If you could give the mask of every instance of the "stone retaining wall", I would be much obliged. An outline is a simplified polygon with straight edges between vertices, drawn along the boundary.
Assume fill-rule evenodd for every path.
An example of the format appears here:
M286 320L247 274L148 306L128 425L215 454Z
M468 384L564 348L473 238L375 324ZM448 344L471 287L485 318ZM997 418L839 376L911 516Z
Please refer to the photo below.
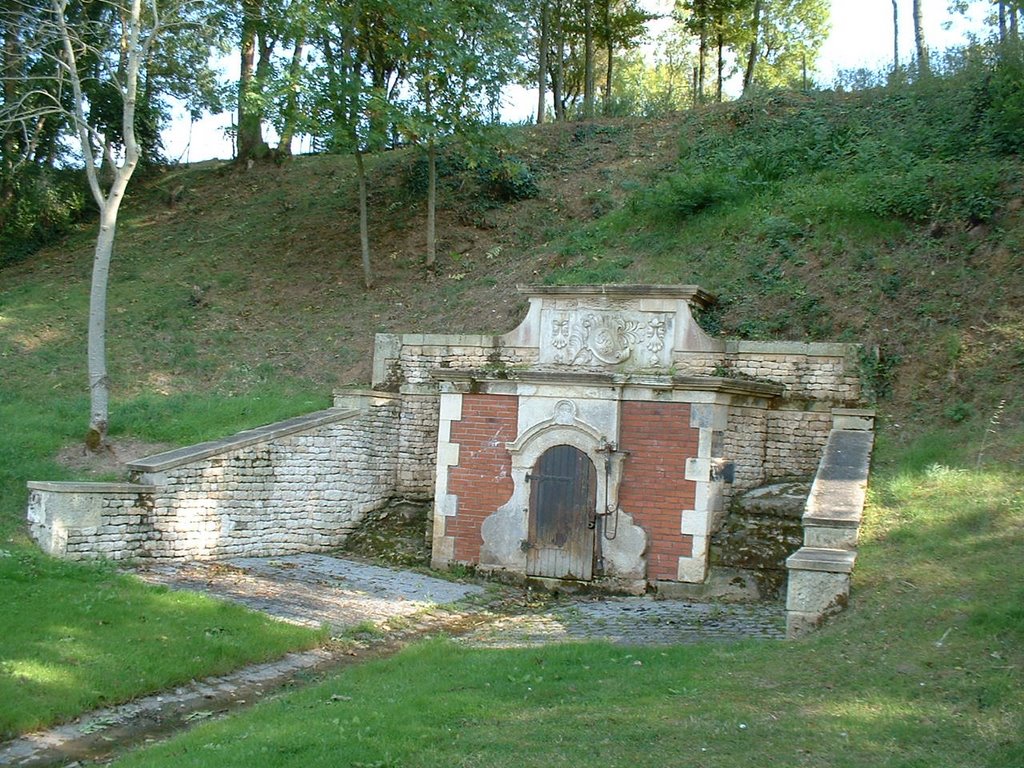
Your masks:
M125 483L50 482L30 482L27 517L31 534L44 551L56 556L73 560L103 557L118 559L137 557L140 548L149 537L151 529L149 525L156 488L148 485Z
M130 464L132 484L30 483L29 517L33 535L47 552L70 559L109 558L190 559L280 555L336 548L367 513L384 505L395 494L397 465L398 401L393 395L339 395L339 407L241 433L228 438L147 457Z

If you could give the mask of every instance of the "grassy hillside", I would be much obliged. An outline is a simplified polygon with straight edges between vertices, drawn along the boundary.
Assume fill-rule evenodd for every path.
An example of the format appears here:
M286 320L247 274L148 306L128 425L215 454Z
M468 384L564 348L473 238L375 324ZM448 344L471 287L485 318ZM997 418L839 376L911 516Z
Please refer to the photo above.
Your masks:
M360 286L353 164L345 157L300 157L285 165L243 171L219 164L154 172L137 185L123 217L110 289L110 360L114 395L113 430L147 420L163 400L200 391L229 396L264 388L325 394L339 384L368 381L373 334L378 331L505 332L516 325L524 308L515 284L527 282L697 282L719 297L718 305L701 320L710 331L738 337L861 341L881 354L867 370L883 399L880 406L898 423L925 429L990 418L1003 401L1003 426L1020 423L1021 403L1014 376L1024 367L1024 239L1024 193L1020 156L993 148L949 108L956 89L939 81L929 89L807 95L780 94L691 112L675 120L543 126L508 133L505 154L483 170L510 164L535 187L536 196L507 203L482 177L454 147L443 160L439 263L434 276L424 272L422 167L415 156L402 150L375 158L370 169L372 246L378 287L368 292ZM0 334L7 393L77 395L84 390L83 340L92 231L85 225L75 236L3 271Z
M371 230L377 288L361 288L353 166L346 157L307 157L247 171L216 163L154 171L138 180L124 209L113 268L108 329L112 389L111 436L182 445L321 407L338 384L367 382L375 331L504 332L516 326L526 306L514 286L532 282L697 282L720 299L700 320L708 331L733 337L860 341L867 345L863 373L879 400L883 454L893 466L914 465L903 490L875 502L895 522L877 535L876 563L905 559L906 581L918 584L912 562L987 561L996 557L971 526L999 516L998 541L1019 537L1024 433L1024 192L1021 142L998 119L978 82L953 78L897 89L845 94L772 94L657 121L619 120L510 130L499 150L482 157L450 148L443 157L439 262L434 274L422 269L424 204L422 162L408 150L383 154L370 162ZM35 553L23 525L26 479L64 479L76 473L56 458L86 431L85 323L93 231L87 222L63 241L0 269L0 588L21 639L4 638L0 659L25 658L25 666L0 665L0 698L30 682L59 702L67 680L90 693L73 706L86 707L204 673L200 668L140 673L137 688L122 691L91 675L124 650L89 632L90 643L70 656L59 642L69 626L88 625L79 608L95 593L113 594L109 570L55 564ZM979 596L979 629L967 653L980 653L989 641L1005 659L1004 638L1020 632L1019 604L987 600L1012 573L966 571L953 590ZM983 501L970 521L950 524L951 510L923 513L908 500L953 492L929 480L924 468L939 462L967 474L955 497L963 510ZM900 546L901 536L943 537L953 524L982 549L932 552L914 560ZM909 591L891 611L853 612L857 634L884 633L915 605ZM9 720L0 709L0 734L69 713L20 704ZM156 607L173 615L182 636L204 636L210 608ZM880 565L858 577L868 603L885 600L891 589ZM268 654L273 632L253 627L237 636L254 639L231 663ZM1002 704L1008 694L972 672L949 685L972 684ZM977 729L1001 731L1012 719L997 708L1003 726L986 719ZM139 664L163 653L139 640ZM38 619L66 607L69 624ZM40 578L51 584L47 594L23 586ZM903 473L873 479L886 488Z

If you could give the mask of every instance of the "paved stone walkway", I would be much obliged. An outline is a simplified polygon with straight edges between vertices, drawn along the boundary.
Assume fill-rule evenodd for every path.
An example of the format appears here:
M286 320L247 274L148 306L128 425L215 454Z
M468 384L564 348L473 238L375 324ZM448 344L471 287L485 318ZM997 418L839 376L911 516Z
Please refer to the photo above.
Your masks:
M458 638L458 642L471 646L494 647L518 647L542 645L547 643L597 640L629 645L667 645L747 639L782 639L785 635L785 612L781 605L751 605L699 604L639 597L607 597L582 599L562 599L552 605L533 612L516 615L501 616Z
M235 601L283 620L311 627L330 626L337 632L369 622L377 624L483 595L485 589L477 585L457 583L409 571L402 571L325 555L302 554L275 558L239 558L221 562L199 562L148 567L136 573L146 581L178 589L192 589Z
M369 622L380 626L397 617L409 617L444 605L480 616L477 627L458 638L463 645L487 647L520 647L555 642L597 640L636 645L661 645L750 638L777 639L784 637L785 614L782 605L703 604L643 597L543 597L494 610L474 609L473 599L483 600L485 589L477 585L452 582L414 572L397 570L325 555L307 554L276 558L240 558L222 562L205 562L151 567L138 572L148 582L179 588L198 590L229 599L287 621L313 627L329 624L336 633ZM511 594L512 587L495 590Z

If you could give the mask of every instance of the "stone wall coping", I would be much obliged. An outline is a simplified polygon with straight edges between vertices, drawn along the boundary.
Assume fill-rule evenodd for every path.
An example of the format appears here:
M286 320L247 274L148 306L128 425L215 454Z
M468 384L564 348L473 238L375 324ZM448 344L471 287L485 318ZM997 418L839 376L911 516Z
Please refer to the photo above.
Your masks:
M155 493L161 488L157 485L122 482L59 481L27 481L28 490L61 493L90 494L122 494L133 495L145 493Z
M482 369L468 369L434 368L429 373L433 380L441 382L460 382L483 383L514 381L528 383L553 383L616 386L625 383L624 376L608 372L593 372L546 370L526 370L508 369L497 371Z
M841 430L834 429L830 434L805 508L804 521L817 525L829 525L836 527L842 524L859 525L863 513L874 433L867 431Z
M785 386L780 384L725 377L703 376L673 376L672 381L675 389L686 389L720 391L733 394L756 395L772 398L781 396L785 391Z
M430 371L431 379L442 382L469 382L480 383L513 381L528 383L542 383L645 387L661 389L722 392L727 394L754 395L767 398L780 397L786 388L780 384L723 377L634 374L621 374L609 372L584 372L568 370L519 369L506 369L499 372L483 369L465 369L435 368Z
M357 410L332 408L240 432L230 437L202 443L157 454L134 461L127 465L129 470L146 473L165 471L169 469L208 458L219 454L270 441L347 419L359 414Z
M829 529L859 529L861 522L861 515L843 517L832 515L817 515L809 513L805 513L801 518L802 524L805 528L810 527Z
M853 569L856 558L856 552L849 550L828 549L824 548L801 547L798 551L786 559L786 567L791 570L800 570L850 574Z
M861 346L853 343L827 342L767 341L725 340L725 351L727 355L746 354L771 355L801 355L817 357L838 357L845 358Z
M615 284L554 286L525 284L516 286L519 292L528 296L576 297L585 296L603 296L620 299L627 298L670 298L682 299L693 305L703 308L715 303L716 297L696 285L675 285Z
M370 401L375 400L399 401L401 397L399 393L382 390L378 390L366 387L350 388L339 387L333 390L332 395L336 402L335 408L338 400L352 397L365 398Z
M401 345L406 346L449 347L470 347L490 350L499 346L499 336L478 334L427 334L408 333L400 335Z
M838 416L847 416L863 418L869 418L873 419L876 415L876 411L873 409L841 408L833 408L832 411L833 415Z

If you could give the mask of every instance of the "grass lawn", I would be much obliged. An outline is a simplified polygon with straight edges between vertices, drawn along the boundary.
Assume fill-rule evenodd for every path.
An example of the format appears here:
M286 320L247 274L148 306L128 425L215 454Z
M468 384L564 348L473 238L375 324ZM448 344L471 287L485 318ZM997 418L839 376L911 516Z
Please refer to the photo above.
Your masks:
M1024 473L1020 469L932 463L934 448L892 449L875 476L851 608L821 632L803 641L635 649L592 643L517 650L468 649L446 639L423 642L393 658L350 669L321 684L271 700L243 714L207 724L170 741L125 757L117 766L421 766L544 766L594 764L613 766L926 766L1024 766L1024 581Z
M102 705L128 700L142 693L160 690L195 678L228 672L246 663L271 659L297 648L310 647L324 638L314 631L271 620L232 604L210 599L197 594L150 587L135 578L117 573L111 565L80 565L56 561L20 547L0 556L0 588L5 596L2 611L3 637L0 643L0 738L71 717Z
M223 673L242 665L278 657L291 650L312 647L324 639L323 633L284 624L232 605L193 594L177 593L149 586L117 572L113 565L68 563L44 556L27 539L24 524L27 479L66 479L71 473L53 461L58 448L79 438L86 411L84 399L23 392L15 395L0 392L0 639L0 740L72 717L85 711L170 687L194 678ZM189 443L313 409L306 394L269 393L259 397L228 399L197 395L168 398L137 397L117 405L119 433L128 430L141 439Z

